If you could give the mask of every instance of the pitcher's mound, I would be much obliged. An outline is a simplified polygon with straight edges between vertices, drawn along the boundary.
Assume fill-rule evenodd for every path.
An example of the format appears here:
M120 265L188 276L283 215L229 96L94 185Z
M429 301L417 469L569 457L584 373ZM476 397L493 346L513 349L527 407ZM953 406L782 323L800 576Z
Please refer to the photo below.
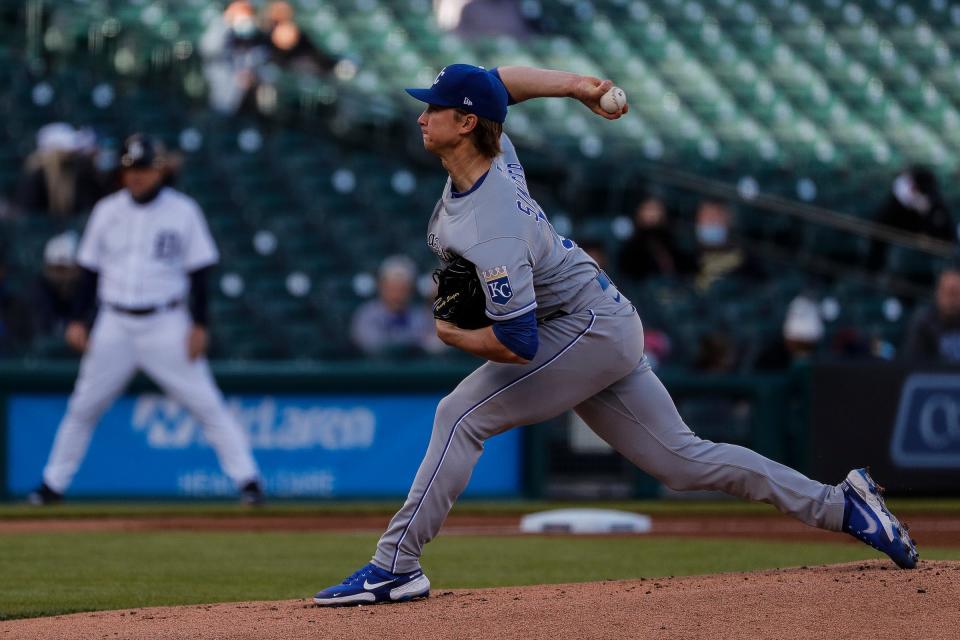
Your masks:
M430 599L404 604L328 609L314 607L309 600L198 605L90 613L0 623L0 638L128 638L132 639L213 638L289 639L296 638L457 638L515 638L521 640L569 638L675 638L715 640L719 638L831 638L895 638L956 639L960 633L960 562L922 562L917 570L903 572L884 560L870 562L736 574L474 590L435 590Z

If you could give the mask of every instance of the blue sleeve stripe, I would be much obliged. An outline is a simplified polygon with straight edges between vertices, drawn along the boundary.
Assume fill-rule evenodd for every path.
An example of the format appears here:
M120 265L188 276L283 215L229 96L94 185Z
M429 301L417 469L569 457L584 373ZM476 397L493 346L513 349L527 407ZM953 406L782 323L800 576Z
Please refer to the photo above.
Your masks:
M532 310L521 316L507 321L493 323L493 330L496 337L504 346L518 356L528 361L534 358L538 350L539 342L535 311Z
M534 301L520 309L503 314L498 314L485 308L486 315L491 319L495 321L500 321L512 319L530 311L536 309L537 305L535 299Z

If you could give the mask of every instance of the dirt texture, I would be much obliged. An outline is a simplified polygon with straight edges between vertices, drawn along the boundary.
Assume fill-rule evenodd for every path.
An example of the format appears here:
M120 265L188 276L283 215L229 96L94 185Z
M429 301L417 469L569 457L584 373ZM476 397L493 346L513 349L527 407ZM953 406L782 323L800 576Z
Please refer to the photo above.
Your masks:
M916 571L900 571L884 560L871 562L736 574L491 589L438 591L429 599L403 604L330 609L317 608L305 600L168 607L78 614L0 623L0 640L106 638L162 640L188 638L222 639L369 638L463 639L476 638L535 640L565 638L602 639L616 638L753 639L851 639L922 638L932 640L957 638L960 627L960 562L923 562Z
M46 518L0 521L0 533L29 533L99 531L152 531L175 530L216 531L316 531L381 533L388 524L389 517L376 515L325 515L321 516L292 516L160 517L65 519ZM805 542L845 542L860 544L852 538L814 528L771 511L769 515L688 514L653 517L653 531L648 535L723 538L745 538ZM925 546L960 547L960 518L955 514L917 514L903 513L899 516L910 525L911 534L921 548ZM460 515L452 514L443 526L442 535L519 535L519 515Z

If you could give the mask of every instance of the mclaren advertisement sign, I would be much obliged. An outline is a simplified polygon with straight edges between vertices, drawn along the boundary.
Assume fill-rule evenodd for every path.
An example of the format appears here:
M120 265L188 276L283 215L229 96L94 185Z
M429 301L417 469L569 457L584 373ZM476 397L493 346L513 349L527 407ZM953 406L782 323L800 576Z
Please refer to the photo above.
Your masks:
M811 415L812 445L811 457L813 477L826 482L841 478L850 467L870 465L875 478L891 492L917 495L960 494L960 370L922 370L884 363L821 365L814 368Z

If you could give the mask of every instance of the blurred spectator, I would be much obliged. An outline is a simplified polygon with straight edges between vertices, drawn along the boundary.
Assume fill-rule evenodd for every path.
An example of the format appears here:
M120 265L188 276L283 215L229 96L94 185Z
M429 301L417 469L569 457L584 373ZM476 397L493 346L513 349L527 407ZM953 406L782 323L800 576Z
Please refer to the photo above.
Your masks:
M289 2L276 1L268 4L264 10L263 25L264 32L269 36L271 48L271 61L282 68L300 72L316 74L330 72L338 61L319 50L302 31L296 23L294 10Z
M925 235L950 242L957 242L957 231L956 226L941 194L935 174L928 168L921 166L913 166L898 175L893 182L891 189L886 201L876 216L876 222L907 232ZM885 267L888 245L884 242L875 240L871 245L868 257L868 269L877 270Z
M698 371L706 373L728 373L734 371L737 365L737 349L734 341L728 333L718 330L713 330L701 334L698 339L698 349L693 366Z
M924 306L917 310L912 318L903 349L903 356L908 360L932 362L936 361L954 364L960 363L960 267L950 267L941 272L937 282L933 306Z
M247 0L234 0L225 10L220 19L211 21L201 39L200 49L204 62L204 72L209 88L210 107L223 114L233 114L240 110L241 106L254 95L260 69L269 60L271 53L269 37L259 28L255 6Z
M44 267L35 288L32 304L34 316L33 327L36 332L48 335L63 335L68 321L72 320L73 304L75 289L81 271L76 262L76 254L78 247L78 238L75 232L69 231L51 238L46 244L44 250Z
M733 237L733 223L732 214L727 204L721 201L706 199L701 202L696 213L696 232L697 249L694 282L698 289L706 290L719 280L733 276L749 279L761 279L764 273L754 256Z
M434 0L434 9L438 23L444 29L453 31L464 37L477 37L502 35L517 38L524 38L537 32L537 22L542 12L537 2L521 2L517 0Z
M689 270L689 259L678 250L675 239L668 223L666 206L661 199L654 196L643 198L634 214L634 233L622 246L618 259L620 271L623 275L640 280L659 276L674 277Z
M755 368L761 370L780 370L787 369L796 364L807 360L814 355L824 335L824 326L817 303L806 296L798 296L792 300L788 307L783 327L782 336L763 349L754 363Z
M670 337L662 330L648 327L644 327L644 353L648 360L652 368L656 369L664 364L672 353L672 343Z
M436 336L434 319L429 309L424 305L418 305L413 300L416 268L412 260L401 254L384 259L379 271L378 286L378 298L365 303L355 312L351 324L351 336L354 343L366 355L396 355L442 351L445 347Z
M94 161L96 150L95 138L91 130L78 130L69 124L60 121L42 126L37 133L37 149L26 159L18 190L17 203L21 209L28 211L46 211L58 216L65 216L90 210L95 202L105 195L104 182L97 169Z

